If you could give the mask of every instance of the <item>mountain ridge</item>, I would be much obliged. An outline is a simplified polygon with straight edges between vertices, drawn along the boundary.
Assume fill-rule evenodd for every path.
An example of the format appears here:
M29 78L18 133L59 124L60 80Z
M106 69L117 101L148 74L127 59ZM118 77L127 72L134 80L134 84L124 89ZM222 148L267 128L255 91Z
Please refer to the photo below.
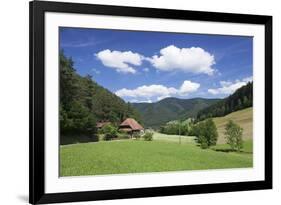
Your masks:
M197 116L198 111L211 105L221 100L221 99L214 98L208 99L210 98L193 98L185 99L172 97L168 97L156 102L150 103L142 102L144 103L131 103L132 106L139 111L143 120L145 127L157 128L171 120L184 119Z

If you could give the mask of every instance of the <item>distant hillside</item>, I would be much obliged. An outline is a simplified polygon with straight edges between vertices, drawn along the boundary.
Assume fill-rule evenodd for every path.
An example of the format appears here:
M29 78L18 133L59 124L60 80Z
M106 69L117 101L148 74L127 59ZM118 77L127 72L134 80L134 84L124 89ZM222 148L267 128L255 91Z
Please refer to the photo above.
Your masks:
M234 112L231 113L223 117L219 117L213 118L214 121L217 127L219 136L218 141L219 144L221 144L225 143L225 136L224 134L225 130L225 126L229 120L233 120L236 123L243 128L243 140L252 139L253 137L253 108L248 108Z
M233 94L214 104L199 111L197 115L197 120L199 121L212 117L217 117L224 116L232 112L243 109L248 107L252 107L253 101L253 83L250 81L247 85L243 86L235 91Z
M154 103L132 103L133 107L135 107L139 112L143 120L145 127L157 128L162 125L172 120L185 119L191 117L196 117L198 111L211 105L221 100L219 99L206 99L200 98L186 99L170 98L166 98L162 100Z

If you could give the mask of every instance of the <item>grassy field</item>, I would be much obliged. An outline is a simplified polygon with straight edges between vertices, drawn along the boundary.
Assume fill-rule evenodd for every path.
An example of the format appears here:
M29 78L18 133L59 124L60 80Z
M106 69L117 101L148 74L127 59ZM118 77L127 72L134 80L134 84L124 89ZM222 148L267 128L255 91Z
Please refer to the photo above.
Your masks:
M130 173L187 170L217 169L224 168L231 168L252 167L252 154L228 152L221 152L210 149L204 150L200 149L195 143L184 143L180 144L162 140L149 141L137 140L119 140L121 141L116 141L89 143L84 143L72 145L67 145L61 146L60 153L60 176L100 175L107 174Z
M213 118L214 121L217 127L219 135L218 142L216 143L220 144L224 144L225 142L225 138L224 134L225 130L225 126L228 121L228 120L232 120L243 128L243 140L247 141L253 138L253 110L252 108L249 108L231 113L223 117L221 117Z
M243 148L241 150L242 153L249 153L247 154L253 153L253 140L251 139L247 139L249 140L245 140L243 144ZM218 144L215 146L214 146L210 148L216 151L229 152L231 152L232 151L230 146L227 144Z
M181 142L182 144L191 143L195 143L195 137L191 136L180 136L179 138L179 135L169 135L156 132L154 132L153 139L157 141L162 141L178 143Z

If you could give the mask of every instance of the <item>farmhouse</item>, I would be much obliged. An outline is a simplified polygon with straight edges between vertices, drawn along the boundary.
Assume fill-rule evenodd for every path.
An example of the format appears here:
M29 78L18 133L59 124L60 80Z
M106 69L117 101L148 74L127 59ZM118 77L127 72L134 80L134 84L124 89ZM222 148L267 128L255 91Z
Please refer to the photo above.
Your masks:
M131 118L128 118L122 122L119 126L119 130L129 133L132 137L133 134L139 134L144 131L144 129L135 119Z

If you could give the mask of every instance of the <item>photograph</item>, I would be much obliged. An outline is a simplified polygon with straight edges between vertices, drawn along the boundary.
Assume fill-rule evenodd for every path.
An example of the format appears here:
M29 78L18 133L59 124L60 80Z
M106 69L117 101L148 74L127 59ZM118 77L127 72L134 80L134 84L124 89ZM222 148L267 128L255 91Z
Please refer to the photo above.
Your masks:
M127 174L142 173L192 171L203 170L253 168L253 51L253 36L248 36L212 34L125 30L72 27L59 27L59 165L59 177Z

